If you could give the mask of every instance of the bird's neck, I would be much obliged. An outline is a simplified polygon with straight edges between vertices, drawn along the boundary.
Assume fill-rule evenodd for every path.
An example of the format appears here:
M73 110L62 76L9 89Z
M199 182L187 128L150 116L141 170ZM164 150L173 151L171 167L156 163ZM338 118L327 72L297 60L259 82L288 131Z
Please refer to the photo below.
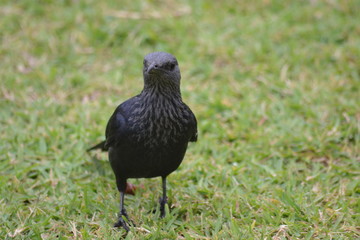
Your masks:
M166 99L171 100L182 100L180 89L180 87L174 84L169 85L153 84L146 84L141 94L142 95L147 98L162 99L166 102Z

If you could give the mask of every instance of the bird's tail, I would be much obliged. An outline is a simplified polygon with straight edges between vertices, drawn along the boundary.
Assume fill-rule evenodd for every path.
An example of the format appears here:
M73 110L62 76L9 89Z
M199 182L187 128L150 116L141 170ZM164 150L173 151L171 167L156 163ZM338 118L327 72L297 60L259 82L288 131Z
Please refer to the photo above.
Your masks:
M93 150L100 149L103 151L107 151L108 150L105 146L106 141L103 141L86 150L88 152Z

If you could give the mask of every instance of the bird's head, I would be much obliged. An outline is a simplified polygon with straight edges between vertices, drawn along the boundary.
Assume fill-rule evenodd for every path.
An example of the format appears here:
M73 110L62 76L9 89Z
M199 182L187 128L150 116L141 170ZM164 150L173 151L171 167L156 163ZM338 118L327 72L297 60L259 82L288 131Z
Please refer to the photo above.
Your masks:
M145 85L151 85L176 86L180 87L180 82L181 76L180 71L177 60L174 56L168 53L162 52L154 52L145 56L143 64L143 73L144 77Z

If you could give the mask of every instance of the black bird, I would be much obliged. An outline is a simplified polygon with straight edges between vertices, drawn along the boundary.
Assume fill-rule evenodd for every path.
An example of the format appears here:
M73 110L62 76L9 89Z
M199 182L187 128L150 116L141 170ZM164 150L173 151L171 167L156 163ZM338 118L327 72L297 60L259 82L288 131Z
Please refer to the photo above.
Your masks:
M189 142L197 142L197 120L191 110L182 100L180 89L180 82L181 76L177 60L173 55L163 52L154 52L145 56L143 64L144 88L140 94L127 100L118 106L108 122L106 129L106 140L87 150L100 149L108 152L110 163L115 175L117 187L120 193L120 211L118 220L114 226L123 227L128 231L128 227L122 216L129 220L124 204L124 196L128 178L145 178L162 177L163 194L160 200L160 216L165 217L165 206L167 202L166 189L166 179L168 175L178 168L184 157Z

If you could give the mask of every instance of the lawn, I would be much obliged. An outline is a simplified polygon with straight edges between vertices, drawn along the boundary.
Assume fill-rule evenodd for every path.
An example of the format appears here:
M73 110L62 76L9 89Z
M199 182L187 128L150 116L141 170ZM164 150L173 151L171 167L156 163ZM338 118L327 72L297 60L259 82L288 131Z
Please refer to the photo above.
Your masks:
M2 0L0 7L0 239L151 239L360 239L360 2L356 0L319 0L287 1L276 0L238 1L142 1L88 0L36 1L32 0L12 1ZM151 211L157 207L161 189L161 179L132 179L128 181L139 187L134 196L126 196L127 211L136 224L126 236L125 230L112 228L117 216L119 196L106 153L86 153L86 148L103 139L107 121L117 105L142 91L142 62L144 55L154 51L167 51L177 56L182 73L182 97L198 117L199 142L190 144L183 163L168 179L169 208L167 216L163 219Z

